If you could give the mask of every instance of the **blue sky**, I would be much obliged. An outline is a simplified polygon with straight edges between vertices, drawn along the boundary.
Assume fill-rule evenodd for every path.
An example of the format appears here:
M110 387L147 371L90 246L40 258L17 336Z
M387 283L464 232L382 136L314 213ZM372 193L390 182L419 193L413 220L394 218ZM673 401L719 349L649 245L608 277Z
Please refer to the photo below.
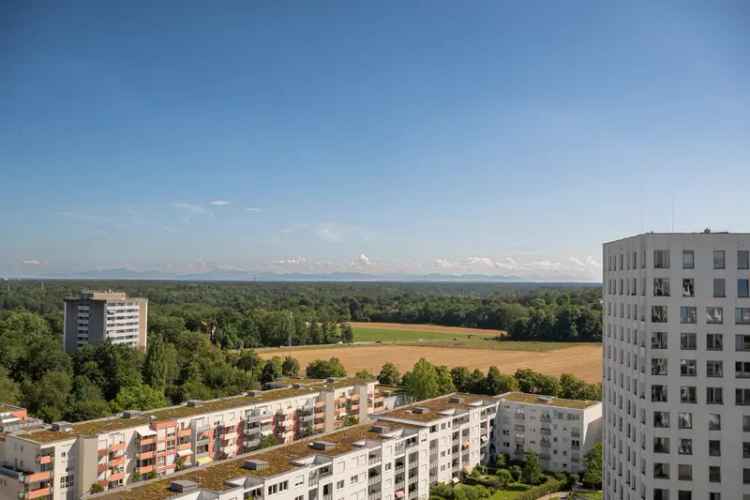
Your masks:
M540 280L599 280L601 242L646 230L670 231L672 198L675 208L674 229L750 231L750 29L750 5L746 2L391 2L153 2L129 2L113 9L104 2L76 2L70 7L34 2L6 2L0 23L0 275L29 275L122 267L182 272L219 268L285 272L369 271L509 274Z

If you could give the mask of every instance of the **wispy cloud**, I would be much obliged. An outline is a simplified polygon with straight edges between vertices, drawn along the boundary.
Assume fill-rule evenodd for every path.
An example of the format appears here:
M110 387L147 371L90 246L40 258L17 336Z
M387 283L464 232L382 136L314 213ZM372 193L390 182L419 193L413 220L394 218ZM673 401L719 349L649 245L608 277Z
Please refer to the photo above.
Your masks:
M356 262L358 264L367 267L373 265L374 263L368 256L363 253L362 253L357 257Z
M43 262L37 259L26 259L21 262L25 265L35 266L39 266L43 265Z
M183 202L178 202L173 204L173 207L188 212L192 214L203 214L208 213L208 210L204 207L200 205L191 203Z
M226 206L230 204L230 202L226 200L214 200L209 202L209 204L213 206Z
M320 239L330 243L339 243L343 240L341 231L335 225L331 224L322 224L316 228L316 234Z
M301 265L306 264L309 260L305 257L299 256L297 257L292 257L284 258L273 261L273 264L285 266L290 265Z
M260 208L256 207L249 207L245 209L247 212L254 213L260 213L262 210Z

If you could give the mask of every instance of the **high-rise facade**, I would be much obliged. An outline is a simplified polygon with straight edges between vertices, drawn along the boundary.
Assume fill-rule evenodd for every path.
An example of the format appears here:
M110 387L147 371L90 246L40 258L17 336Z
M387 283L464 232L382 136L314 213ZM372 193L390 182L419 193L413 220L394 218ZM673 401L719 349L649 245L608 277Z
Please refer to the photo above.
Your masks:
M604 491L606 500L750 500L750 234L706 233L684 234L644 234L603 244L604 365L603 369L604 435Z
M82 291L79 297L65 299L64 308L64 347L67 352L73 352L82 346L89 343L93 344L108 341L116 345L120 344L143 350L147 348L147 327L148 301L144 298L128 297L124 292L102 291Z

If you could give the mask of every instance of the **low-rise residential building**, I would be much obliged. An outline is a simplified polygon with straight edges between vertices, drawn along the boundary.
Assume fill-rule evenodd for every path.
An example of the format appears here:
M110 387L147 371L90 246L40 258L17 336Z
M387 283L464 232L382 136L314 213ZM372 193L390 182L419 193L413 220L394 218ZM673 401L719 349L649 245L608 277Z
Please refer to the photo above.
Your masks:
M538 455L543 469L554 472L580 472L584 470L583 456L598 442L602 440L602 403L597 401L574 400L512 392L500 396L495 436L497 453L506 453L514 459L523 459L526 452L532 451Z
M230 500L253 499L294 500L363 500L428 499L431 484L450 481L489 457L492 427L498 409L498 399L490 396L455 394L426 401L379 415L376 422L358 425L285 446L253 453L244 457L183 474L105 496L107 500L119 498L158 500L172 497L182 500Z
M190 401L182 405L145 412L127 411L119 416L71 424L62 422L40 428L18 430L3 434L0 443L0 498L46 499L57 500L78 498L93 489L113 490L138 481L171 474L183 469L233 457L257 448L274 436L271 442L288 443L318 433L330 432L356 422L364 422L383 407L383 396L375 390L375 382L356 379L331 379L297 384L273 390L252 392L245 395L206 401Z

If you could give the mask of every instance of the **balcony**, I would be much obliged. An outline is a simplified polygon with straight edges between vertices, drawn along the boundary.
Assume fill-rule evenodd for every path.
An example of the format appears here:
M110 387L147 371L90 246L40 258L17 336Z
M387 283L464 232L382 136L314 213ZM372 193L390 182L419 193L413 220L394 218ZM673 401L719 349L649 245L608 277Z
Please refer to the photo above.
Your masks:
M181 438L186 437L190 437L192 434L192 429L190 428L179 429L177 435Z
M137 455L137 459L140 460L144 460L153 459L155 456L155 451L145 451L147 452L138 453Z
M109 480L110 482L114 482L122 480L124 477L124 472L118 472L110 475Z
M115 443L111 444L109 448L110 452L116 452L125 450L126 446L126 442L117 442L119 443Z
M139 474L144 475L142 474L147 474L154 471L154 466L152 465L146 465L148 466L137 467L136 470Z
M110 459L109 464L110 467L113 467L123 465L125 462L125 456L120 456Z
M36 459L37 463L44 465L51 464L54 458L50 455L38 455Z
M38 488L40 489L31 490L26 494L25 498L29 500L47 496L52 494L52 490L51 487Z
M156 438L154 437L144 437L139 440L139 444L141 447L150 445L154 445L156 442Z
M44 471L42 472L37 472L24 475L24 483L30 483L49 480L51 477L51 471Z

